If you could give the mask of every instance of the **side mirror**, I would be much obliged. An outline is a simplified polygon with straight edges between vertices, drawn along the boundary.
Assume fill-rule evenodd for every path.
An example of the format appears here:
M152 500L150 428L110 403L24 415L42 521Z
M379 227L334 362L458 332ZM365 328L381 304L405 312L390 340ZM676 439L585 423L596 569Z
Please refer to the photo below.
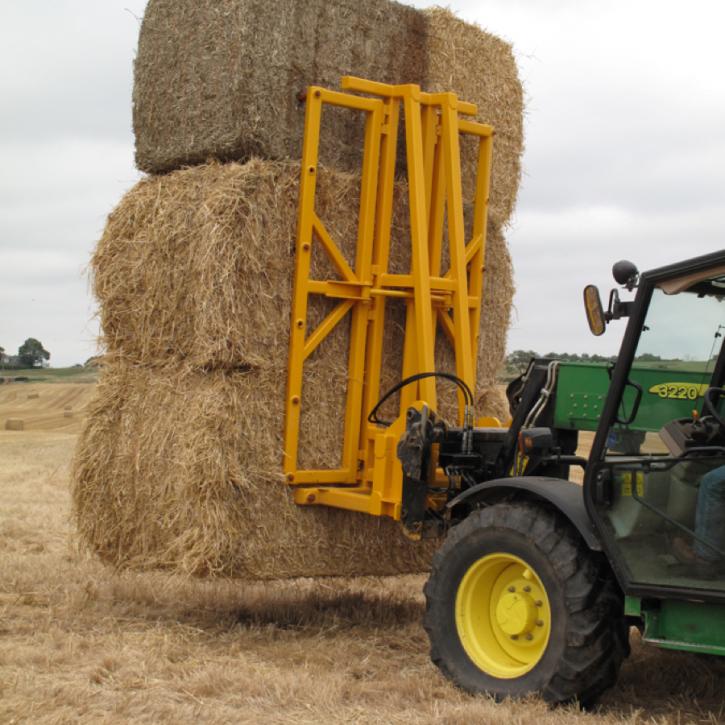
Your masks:
M605 317L598 288L594 285L587 285L584 289L584 302L586 315L589 327L593 335L600 336L604 333L606 328Z

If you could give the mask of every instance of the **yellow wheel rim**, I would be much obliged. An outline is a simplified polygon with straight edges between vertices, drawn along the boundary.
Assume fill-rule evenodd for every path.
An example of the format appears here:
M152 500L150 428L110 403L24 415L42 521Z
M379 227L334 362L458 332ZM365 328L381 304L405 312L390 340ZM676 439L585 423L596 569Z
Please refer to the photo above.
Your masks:
M457 632L466 653L477 667L493 677L509 679L519 677L532 670L542 657L548 644L551 628L551 611L545 588L535 570L524 560L508 553L493 553L478 560L469 568L462 579L456 596L455 615Z

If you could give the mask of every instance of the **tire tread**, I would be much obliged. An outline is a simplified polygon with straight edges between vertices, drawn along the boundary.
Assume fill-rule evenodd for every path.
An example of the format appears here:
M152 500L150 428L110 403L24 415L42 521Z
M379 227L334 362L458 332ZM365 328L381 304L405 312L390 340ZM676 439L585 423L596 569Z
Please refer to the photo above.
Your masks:
M450 595L441 590L442 574L449 556L469 537L475 538L477 532L494 529L511 530L526 537L551 563L560 576L563 589L565 606L568 613L564 651L559 664L540 694L550 703L563 703L578 700L582 706L591 706L600 694L615 683L622 662L629 653L627 629L623 612L622 595L605 558L597 552L590 551L579 535L563 517L556 512L530 502L500 503L475 510L463 521L451 529L445 541L433 558L431 575L425 585L426 609L424 624L431 643L430 656L435 665L453 682L465 688L455 663L443 656L437 643L438 613Z

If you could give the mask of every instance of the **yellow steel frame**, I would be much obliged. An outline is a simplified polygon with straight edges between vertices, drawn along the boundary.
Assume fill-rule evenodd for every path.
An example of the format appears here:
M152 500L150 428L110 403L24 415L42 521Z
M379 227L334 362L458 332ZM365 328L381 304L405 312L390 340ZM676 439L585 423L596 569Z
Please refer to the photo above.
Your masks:
M348 76L341 81L342 92L316 87L308 88L302 160L286 403L284 471L298 504L321 504L401 519L402 473L395 447L405 427L404 413L411 405L424 403L436 409L436 378L426 378L401 390L399 418L388 429L368 423L367 416L379 398L386 300L391 297L406 300L406 324L403 345L403 376L435 369L434 353L437 325L441 327L455 350L456 374L474 390L482 294L493 128L463 117L476 114L476 106L460 101L454 93L424 93L414 84L393 86ZM350 266L315 210L315 202L322 113L325 104L362 112L366 115L358 223L354 268ZM305 360L349 313L350 323L347 387L341 467L332 469L300 469L297 464ZM396 158L401 109L404 119L410 218L411 269L409 274L391 274L388 270ZM461 133L478 137L478 164L474 202L474 219L471 240L465 240L459 140ZM308 335L307 306L311 294L322 295L338 302L324 320ZM319 243L339 275L338 279L310 279L312 248ZM441 272L441 260L446 221L451 269ZM459 423L463 416L464 402L459 395Z

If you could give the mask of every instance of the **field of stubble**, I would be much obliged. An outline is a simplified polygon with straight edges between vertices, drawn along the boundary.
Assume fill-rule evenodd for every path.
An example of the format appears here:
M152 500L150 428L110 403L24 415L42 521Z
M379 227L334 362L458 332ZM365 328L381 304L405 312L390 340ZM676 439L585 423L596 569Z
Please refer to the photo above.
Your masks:
M421 626L423 578L300 581L254 586L233 582L188 581L162 575L115 574L75 549L69 517L69 463L89 389L61 393L54 384L0 389L0 429L9 412L42 422L22 432L0 431L0 723L128 722L413 723L571 723L596 725L614 723L717 723L725 721L725 661L659 651L642 646L633 632L633 654L623 667L618 687L606 695L598 712L582 713L573 707L550 710L540 700L500 704L462 694L441 677L428 659L426 638ZM54 409L75 406L71 419Z

